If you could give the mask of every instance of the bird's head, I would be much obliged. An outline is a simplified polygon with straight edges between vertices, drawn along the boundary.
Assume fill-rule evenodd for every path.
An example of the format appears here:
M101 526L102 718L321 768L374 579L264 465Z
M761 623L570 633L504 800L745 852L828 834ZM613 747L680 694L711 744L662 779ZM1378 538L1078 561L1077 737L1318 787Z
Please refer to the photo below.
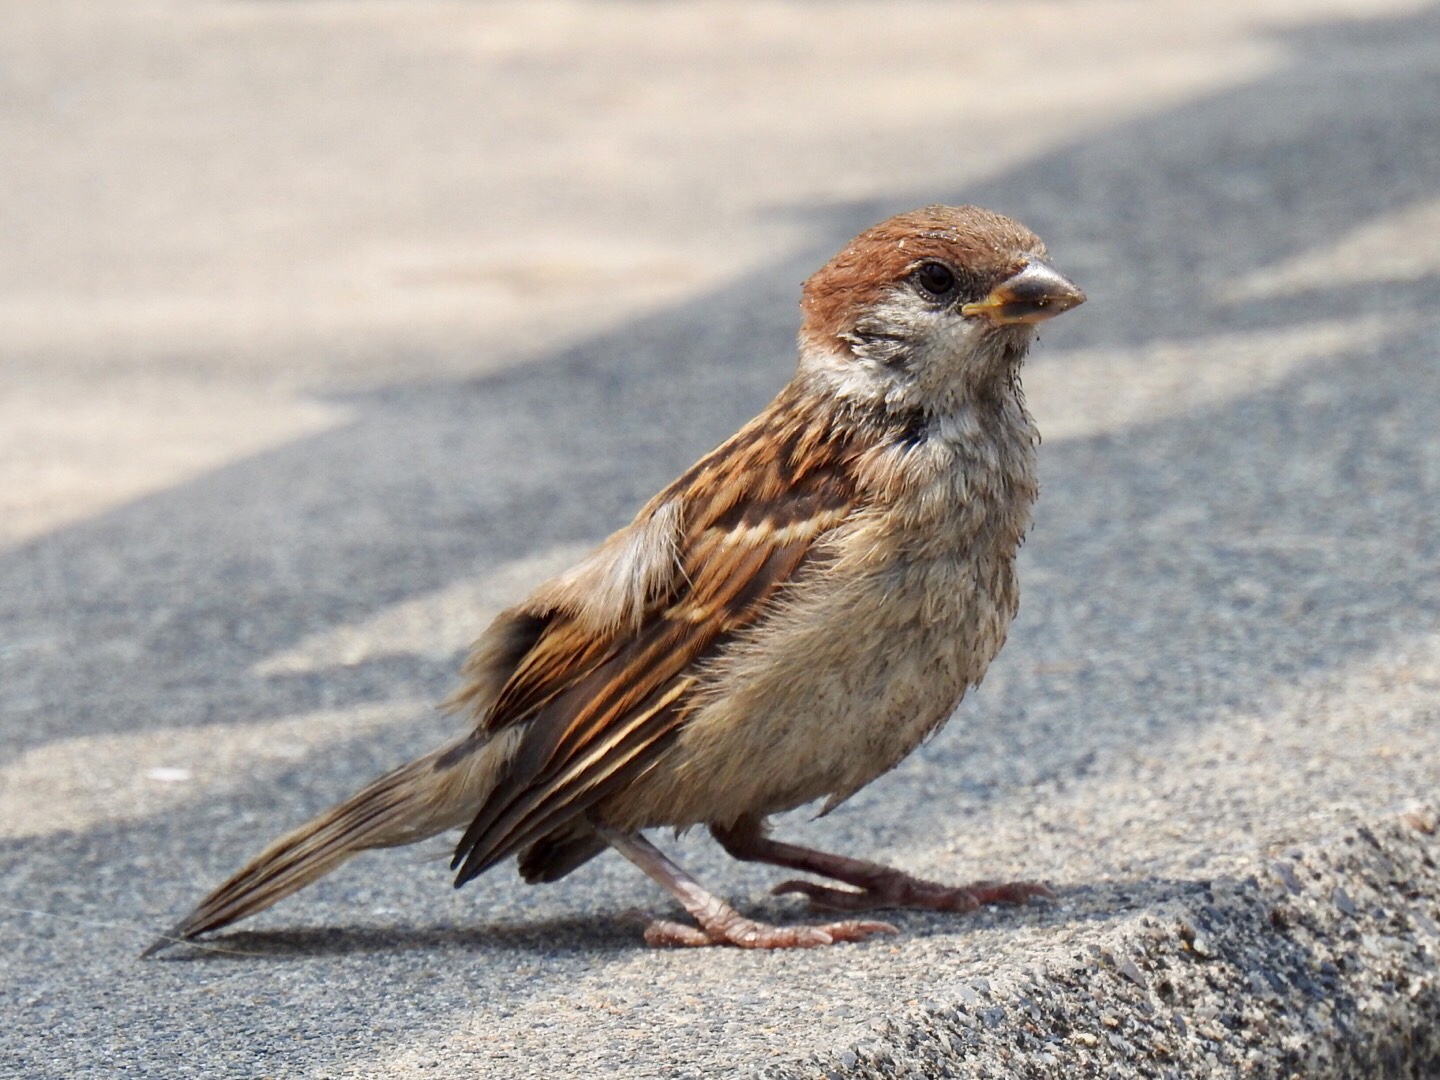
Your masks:
M818 378L839 396L900 411L938 412L1013 387L1019 364L1033 338L1036 325L1085 301L1085 293L1049 266L1045 246L1037 236L1016 221L977 207L932 206L890 218L860 234L804 284L800 371Z

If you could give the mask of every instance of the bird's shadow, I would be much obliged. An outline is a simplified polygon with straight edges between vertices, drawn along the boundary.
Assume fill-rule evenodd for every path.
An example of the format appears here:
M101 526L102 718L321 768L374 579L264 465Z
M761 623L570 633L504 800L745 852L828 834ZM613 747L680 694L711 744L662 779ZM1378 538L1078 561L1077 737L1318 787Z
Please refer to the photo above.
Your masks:
M547 955L562 953L612 954L625 951L639 942L648 916L638 912L569 916L526 922L457 926L452 924L376 926L342 926L265 930L240 930L198 940L176 942L155 958L162 962L245 961L318 958L427 951L440 953L510 951Z
M538 920L459 926L453 924L331 927L235 931L195 941L178 941L155 958L162 962L271 961L422 952L523 953L547 957L563 955L609 956L648 949L643 940L644 927L655 917L687 922L684 911L633 908L618 912L572 915ZM1039 930L1065 925L1109 923L1136 911L1152 910L1162 903L1203 897L1209 885L1201 880L1154 878L1058 888L1052 898L1037 898L1021 906L992 906L961 914L909 909L884 909L858 914L839 913L772 896L739 906L745 916L782 926L855 918L872 918L892 924L899 934L879 936L871 940L902 945L907 939L960 938L982 931L1024 928Z

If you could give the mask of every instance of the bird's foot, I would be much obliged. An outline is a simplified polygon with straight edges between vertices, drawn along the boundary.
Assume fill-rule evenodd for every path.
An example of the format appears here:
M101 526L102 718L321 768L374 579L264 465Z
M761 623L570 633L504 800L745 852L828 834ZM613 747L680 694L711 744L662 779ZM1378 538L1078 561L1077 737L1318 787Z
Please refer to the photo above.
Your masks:
M845 942L859 942L877 934L893 934L898 932L894 926L879 921L848 920L820 925L778 926L751 920L728 908L703 925L693 926L669 920L655 919L646 927L645 936L647 944L657 947L699 947L717 945L729 945L751 949L811 948Z
M883 873L868 875L862 889L840 888L799 879L783 882L771 891L776 894L798 893L806 896L815 908L852 912L891 908L906 908L965 913L989 904L1023 904L1034 896L1052 898L1056 895L1043 884L1027 882L978 882L964 886L949 886L914 877L901 871L886 868Z
M807 948L862 940L876 934L899 932L892 925L878 921L848 920L827 924L778 927L746 918L722 899L710 893L638 833L627 833L601 825L596 830L612 846L670 891L697 922L698 927L667 920L652 920L645 932L645 941L652 946L688 946L730 945L753 949Z

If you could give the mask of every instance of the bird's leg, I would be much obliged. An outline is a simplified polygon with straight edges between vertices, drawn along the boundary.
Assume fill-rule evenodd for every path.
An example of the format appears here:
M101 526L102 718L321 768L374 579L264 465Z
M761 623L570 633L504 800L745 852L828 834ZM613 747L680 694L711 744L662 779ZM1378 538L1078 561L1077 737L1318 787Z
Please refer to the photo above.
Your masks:
M843 889L802 880L789 880L773 888L772 893L804 893L816 907L842 911L862 911L883 908L914 908L958 912L967 912L992 903L1020 904L1035 896L1053 897L1054 893L1042 884L1025 882L978 882L963 886L949 886L921 879L880 864L819 851L770 839L760 818L743 817L729 828L711 825L711 833L730 855L740 860L764 862L827 877L855 887Z
M678 900L698 923L698 928L667 920L653 920L646 929L645 941L652 946L701 946L729 944L745 948L803 948L864 939L878 933L895 933L894 927L882 922L850 920L822 925L779 927L748 919L710 892L637 832L628 834L597 825L597 831L609 844L660 884Z

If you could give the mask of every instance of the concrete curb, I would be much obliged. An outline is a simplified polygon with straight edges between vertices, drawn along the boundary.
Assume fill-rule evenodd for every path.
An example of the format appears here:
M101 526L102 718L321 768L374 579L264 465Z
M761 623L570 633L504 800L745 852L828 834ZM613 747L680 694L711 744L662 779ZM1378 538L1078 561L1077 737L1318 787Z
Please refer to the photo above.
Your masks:
M1164 902L1113 924L1069 955L1022 958L1005 974L956 986L954 1003L935 1005L878 1024L875 1036L841 1052L757 1073L767 1079L829 1077L1141 1077L1254 1076L1291 1078L1440 1076L1440 849L1434 807L1412 808L1319 842L1284 849L1251 877L1198 882ZM1111 888L1118 906L1126 903L1125 891Z

